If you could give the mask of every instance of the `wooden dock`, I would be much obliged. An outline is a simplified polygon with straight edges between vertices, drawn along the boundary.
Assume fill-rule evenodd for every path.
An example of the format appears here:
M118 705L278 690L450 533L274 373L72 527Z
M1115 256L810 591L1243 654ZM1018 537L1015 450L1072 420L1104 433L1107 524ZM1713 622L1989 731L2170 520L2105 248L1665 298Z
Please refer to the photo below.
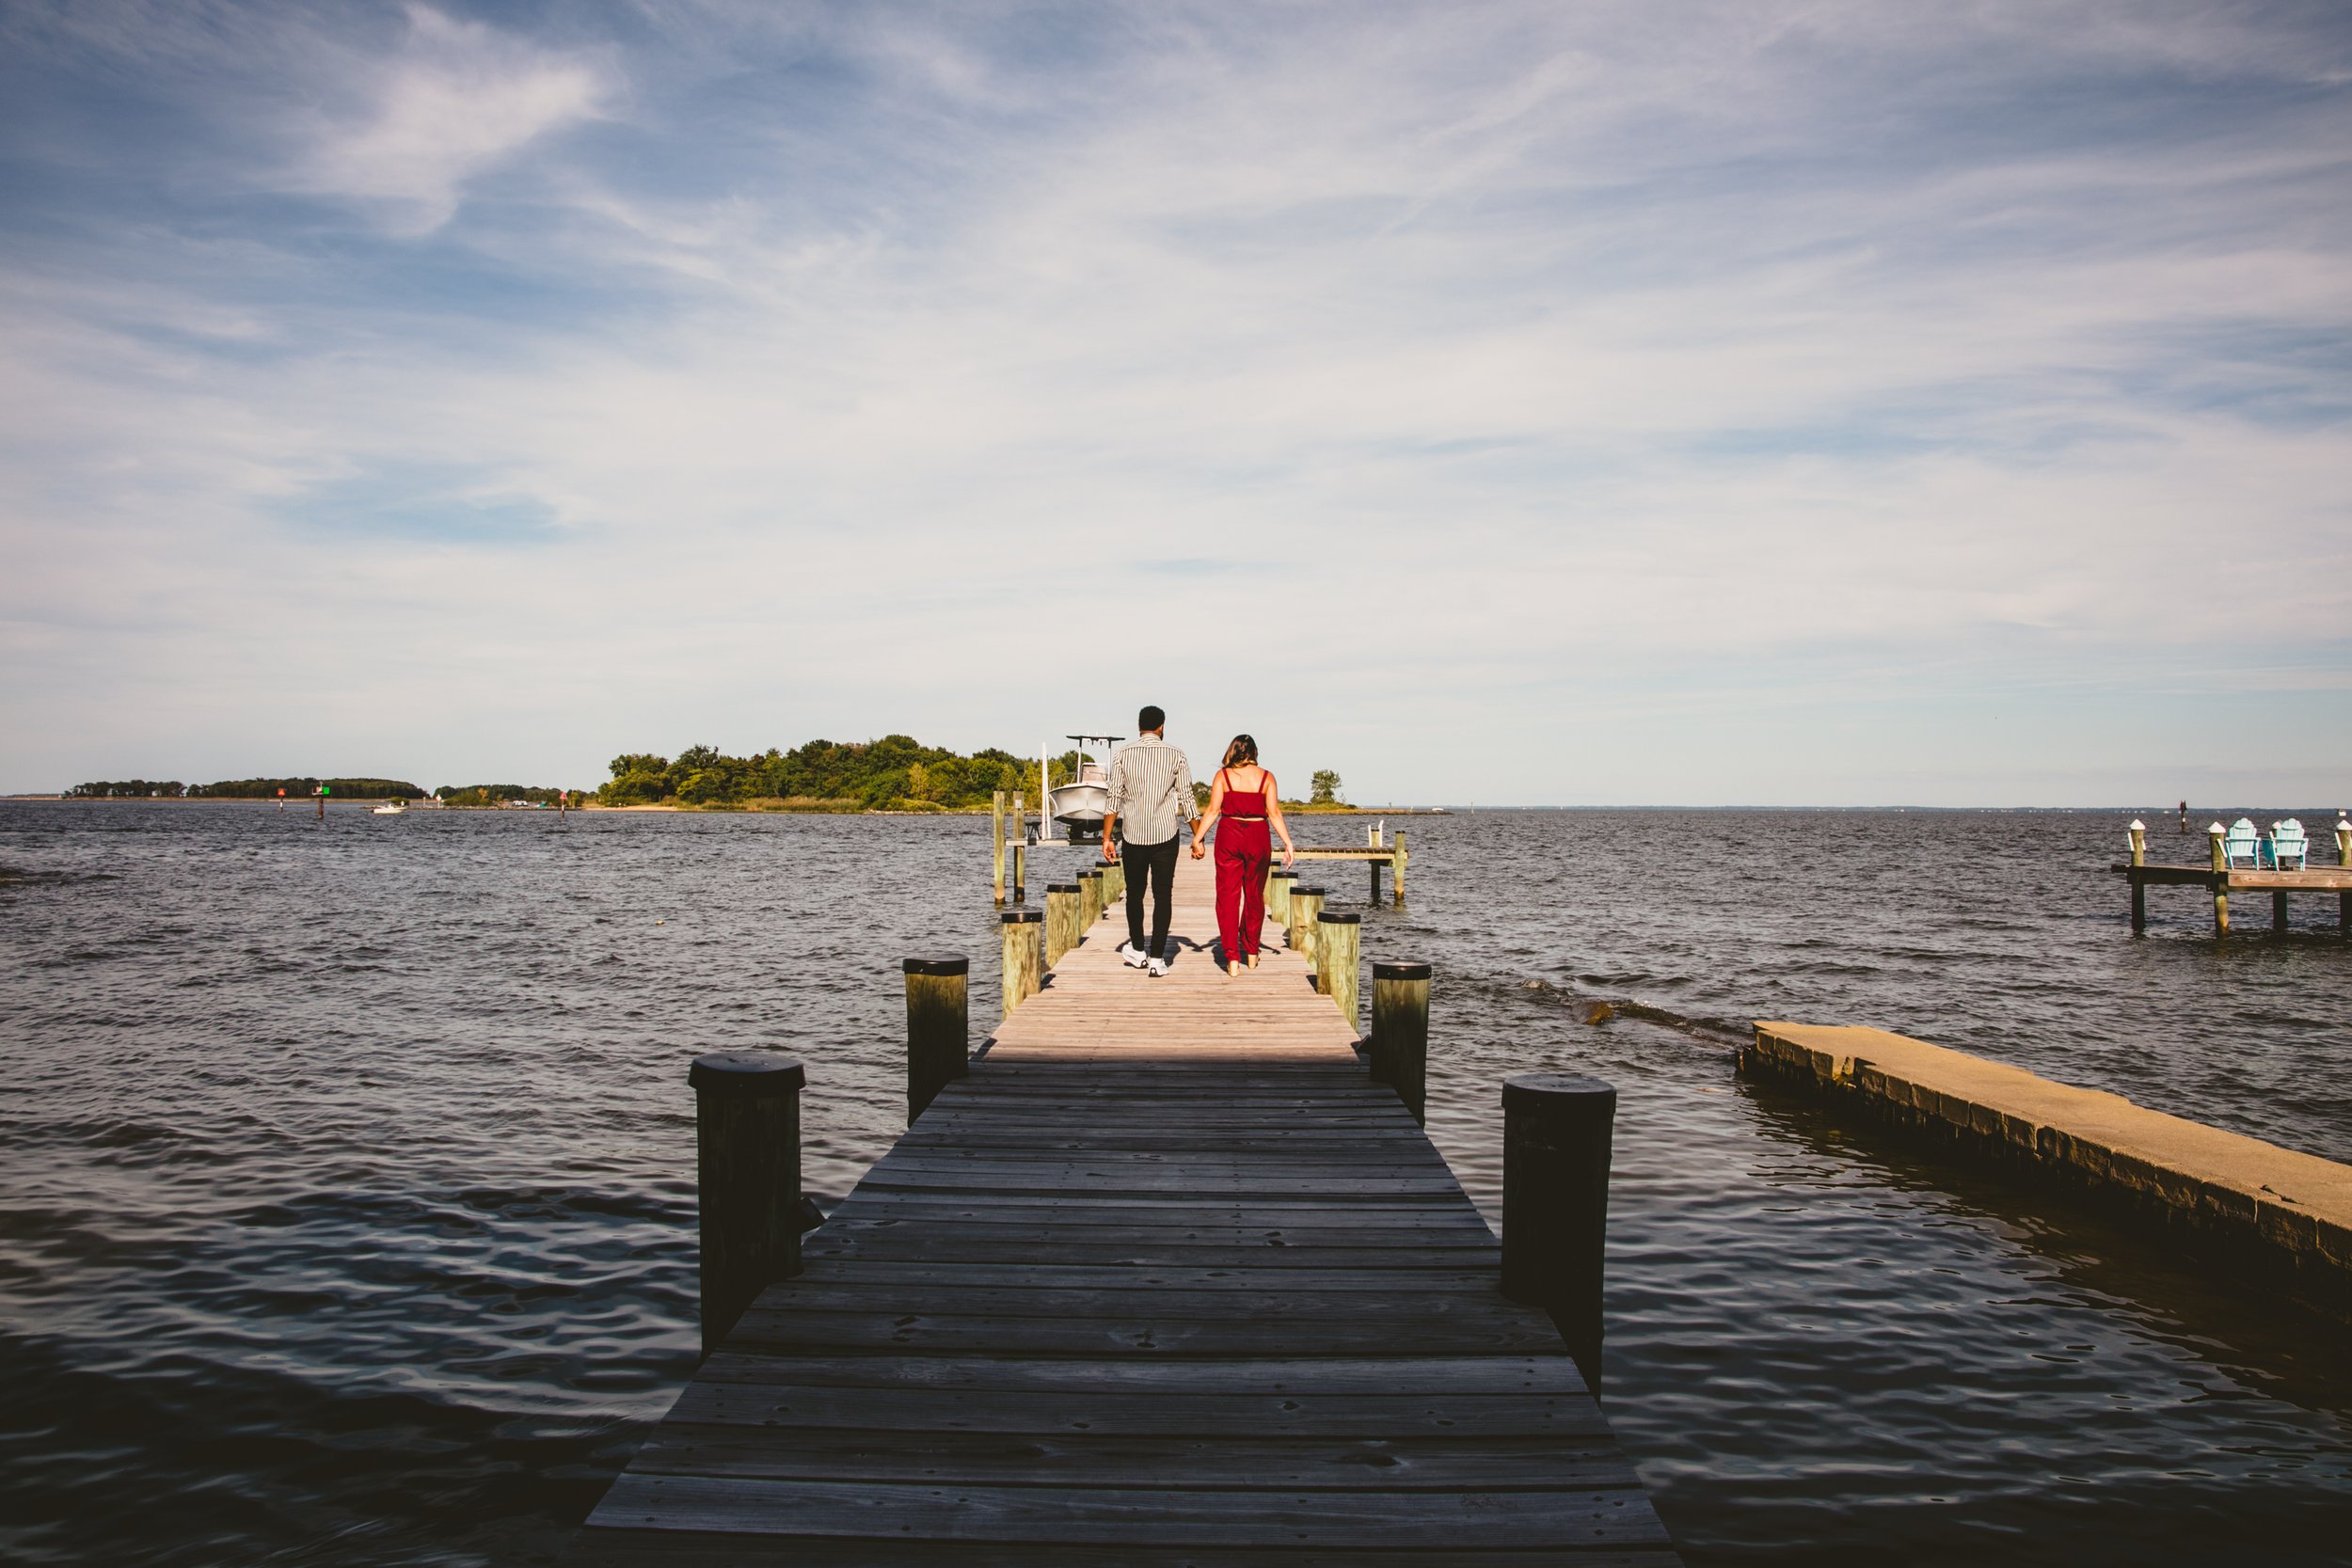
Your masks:
M2333 893L2338 896L2338 938L2352 942L2352 867L2340 866L2289 870L2240 868L2215 869L2209 866L2122 863L2109 868L2129 879L2133 931L2142 935L2146 929L2145 891L2150 886L2190 886L2206 890L2212 898L2217 933L2227 936L2231 923L2229 898L2233 894L2268 893L2271 900L2271 928L2281 935L2289 928L2288 901L2289 894Z
M2165 1238L2169 1250L2213 1259L2233 1282L2277 1285L2340 1316L2352 1314L2352 1166L2137 1105L2123 1096L2051 1081L2026 1069L1874 1028L1760 1022L1739 1061L1742 1072L1776 1078L1949 1150L2094 1198L2102 1208Z
M1119 963L1124 911L1110 910L803 1246L803 1273L761 1293L586 1522L570 1560L583 1564L1257 1565L1499 1563L1665 1568L1678 1560L1547 1312L1502 1296L1497 1239L1393 1090L1368 1081L1350 1022L1311 986L1302 956L1275 945L1239 980L1216 966L1209 864L1184 861L1177 880L1177 962L1158 980Z

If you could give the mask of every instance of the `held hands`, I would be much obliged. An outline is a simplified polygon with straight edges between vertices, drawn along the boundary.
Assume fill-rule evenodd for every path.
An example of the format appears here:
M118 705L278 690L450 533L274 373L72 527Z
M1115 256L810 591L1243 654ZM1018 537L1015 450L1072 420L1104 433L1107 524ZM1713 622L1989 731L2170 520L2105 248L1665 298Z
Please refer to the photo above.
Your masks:
M1190 848L1191 858L1198 860L1203 858L1204 852L1201 841L1197 838L1192 843Z

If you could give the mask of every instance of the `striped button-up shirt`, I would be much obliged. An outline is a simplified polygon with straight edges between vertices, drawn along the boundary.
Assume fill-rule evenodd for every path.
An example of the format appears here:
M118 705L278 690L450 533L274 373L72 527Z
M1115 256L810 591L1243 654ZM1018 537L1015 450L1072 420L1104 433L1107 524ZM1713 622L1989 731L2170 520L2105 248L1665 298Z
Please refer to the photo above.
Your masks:
M1200 814L1186 754L1159 736L1147 735L1115 752L1107 769L1107 810L1120 819L1124 840L1140 845L1158 844L1171 839Z

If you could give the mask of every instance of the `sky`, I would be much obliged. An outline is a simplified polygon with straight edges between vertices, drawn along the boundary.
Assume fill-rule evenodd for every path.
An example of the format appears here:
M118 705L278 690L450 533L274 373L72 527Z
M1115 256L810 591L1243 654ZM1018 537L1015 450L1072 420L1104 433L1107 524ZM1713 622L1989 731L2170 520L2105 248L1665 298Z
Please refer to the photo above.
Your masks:
M2352 15L2335 4L1857 3L789 5L744 0L343 6L10 1L0 33L0 791L54 790L86 779L326 774L593 786L615 754L905 735L963 750L1122 727L1150 701L1198 755L1247 729L1279 775L1335 768L1358 800L1550 804L2345 804L2352 779Z

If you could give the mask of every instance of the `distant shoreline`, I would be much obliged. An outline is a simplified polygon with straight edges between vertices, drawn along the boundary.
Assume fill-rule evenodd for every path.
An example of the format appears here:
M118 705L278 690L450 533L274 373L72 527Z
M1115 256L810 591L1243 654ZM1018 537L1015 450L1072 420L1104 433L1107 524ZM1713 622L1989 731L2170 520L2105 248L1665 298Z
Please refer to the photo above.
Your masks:
M571 812L808 816L984 816L991 815L991 806L943 807L932 811L909 811L849 806L826 808L776 808L740 802L697 804L652 803L612 806L584 800L563 808ZM0 795L0 803L125 805L228 806L314 805L318 797L213 797L72 796L57 794ZM1461 814L1455 808L1297 804L1284 803L1285 816L1407 816ZM406 809L421 812L456 812L553 811L555 806L454 805L415 800L402 800ZM327 797L328 806L341 809L372 808L386 803L385 800Z
M942 807L931 811L910 811L882 808L861 808L832 810L763 807L742 803L728 802L695 805L663 803L623 806L587 805L572 809L603 812L664 812L751 815L866 816L984 816L993 814L990 806ZM1284 816L1401 816L1459 814L1452 808L1336 805L1298 805L1283 803ZM1033 807L1027 815L1036 816Z

